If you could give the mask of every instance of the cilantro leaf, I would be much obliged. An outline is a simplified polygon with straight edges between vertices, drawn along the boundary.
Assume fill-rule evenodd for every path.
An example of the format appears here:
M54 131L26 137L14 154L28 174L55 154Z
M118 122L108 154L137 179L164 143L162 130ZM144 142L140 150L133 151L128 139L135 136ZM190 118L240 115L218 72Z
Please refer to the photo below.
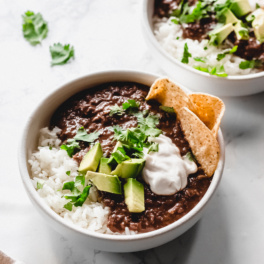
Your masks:
M211 74L209 75L214 75L220 77L226 77L228 76L227 73L226 73L223 65L211 66L210 65L207 67L194 66L194 68L200 71L201 71Z
M256 9L259 9L260 7L260 6L257 2L256 4Z
M74 138L74 140L78 140L87 142L91 143L95 141L99 137L100 133L98 132L93 132L89 134L87 134L87 131L83 128L85 127L80 127L82 128L79 128Z
M73 194L77 194L81 192L78 190L80 189L76 188L75 183L74 181L72 181L64 183L62 190L70 190Z
M67 141L67 144L64 144L60 146L60 148L67 151L68 156L72 157L76 149L80 149L79 143L74 140L75 139L71 139Z
M22 14L23 22L23 35L26 40L32 45L36 45L40 43L41 43L42 40L46 38L48 31L48 26L46 21L45 21L40 13L35 14L35 13L31 11L27 11L23 16Z
M189 151L189 153L188 151L186 155L185 155L190 161L197 162L195 157L191 151Z
M66 171L66 175L70 176L71 171Z
M118 164L119 164L126 160L130 159L130 157L126 155L126 152L124 148L122 147L118 147L116 151L111 154L111 158L112 156ZM111 161L110 158L109 161Z
M219 61L223 59L226 55L227 54L232 54L236 52L238 47L239 46L235 46L231 49L229 49L225 51L224 52L217 55L217 60Z
M61 65L65 64L72 58L74 58L74 47L69 44L63 46L62 44L58 43L57 44L53 44L53 46L50 46L50 52L52 59L51 65L53 66L56 65Z
M76 197L76 202L74 204L75 207L82 206L85 201L87 198L89 194L89 192L91 185L89 185L84 188L82 193Z
M64 208L70 211L72 211L72 204L73 203L69 202L68 203L64 205Z
M77 177L76 175L75 182L75 186L81 185L84 186L85 184L85 176L83 175L78 175Z
M189 44L185 43L184 48L183 57L181 61L183 63L188 64L189 62L189 57L192 57L191 53L189 53L188 49L188 45Z
M152 143L149 148L148 153L153 152L158 152L159 150L159 144L156 142L152 142Z
M242 61L239 65L240 70L241 69L256 68L260 67L262 65L261 61L257 60L249 60L251 61L244 60L246 61Z
M206 58L204 57L194 57L193 59L198 62L206 63L204 62L206 62Z
M37 182L37 190L42 189L44 184L43 182L42 184L39 182Z
M160 105L159 108L164 111L170 114L175 114L175 112L173 108L174 107L171 107Z
M116 114L117 115L121 115L119 116L123 115L124 111L125 112L123 108L119 107L117 104L115 105L110 108L110 112L109 115L112 116Z
M124 110L126 110L130 108L139 108L140 103L132 99L131 100L127 100L127 102L123 103L122 106Z

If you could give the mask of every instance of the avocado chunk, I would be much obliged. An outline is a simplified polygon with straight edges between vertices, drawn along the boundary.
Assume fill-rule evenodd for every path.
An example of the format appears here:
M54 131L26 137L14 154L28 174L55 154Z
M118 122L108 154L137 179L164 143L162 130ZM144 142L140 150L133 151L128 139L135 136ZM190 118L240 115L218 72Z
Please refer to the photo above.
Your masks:
M128 208L129 212L135 213L139 213L144 211L145 209L144 188L143 184L132 178L129 178L125 184L124 185L124 190L125 202Z
M255 14L255 18L252 23L252 28L253 26L254 33L257 39L260 43L263 43L264 41L264 10L262 9L258 9L254 12ZM261 11L258 11L259 10Z
M99 173L110 174L112 170L110 165L108 163L109 159L104 157L102 157L100 161L99 169Z
M141 172L144 166L145 162L145 160L143 159L132 159L124 161L122 163L118 164L115 170L110 173L113 175L117 175L118 177L125 178L136 178Z
M103 152L100 143L97 143L86 153L81 162L78 170L81 172L85 172L89 170L92 171L96 171L99 164L100 160L103 155Z
M230 10L239 18L244 16L250 12L251 12L251 7L248 0L233 0L231 5L230 6Z
M118 177L116 176L91 171L87 171L86 176L85 176L87 180L89 180L96 186L98 190L108 192L115 194L122 194L121 185L121 183Z
M249 31L240 19L235 25L234 28L235 33L238 40L244 39L242 40L248 40L249 38Z
M233 27L232 22L221 27L218 27L213 30L209 33L210 41L209 43L216 46L220 45L228 36L233 30Z
M108 161L108 164L111 165L116 165L117 163L114 158L115 157L111 156ZM122 143L119 141L118 141L115 146L113 150L114 153L118 148L118 147L122 147Z
M223 22L225 24L229 24L229 23L233 24L238 22L238 20L231 10L227 8L224 8L220 13L218 16L219 16L219 21Z

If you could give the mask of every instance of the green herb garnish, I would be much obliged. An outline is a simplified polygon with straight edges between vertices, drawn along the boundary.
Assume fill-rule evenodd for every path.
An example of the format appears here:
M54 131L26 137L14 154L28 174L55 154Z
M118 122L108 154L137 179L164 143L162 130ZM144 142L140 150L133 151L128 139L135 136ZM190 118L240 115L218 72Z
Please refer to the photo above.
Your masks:
M246 60L244 61L243 61L239 64L239 68L241 69L256 68L261 67L262 65L261 61L257 60L249 60L251 61Z
M257 2L256 4L256 9L259 9L260 7L260 6Z
M196 158L195 157L191 151L189 151L185 156L191 161L196 162Z
M66 175L70 176L71 171L66 171Z
M152 142L148 150L148 153L153 152L158 152L159 150L159 144L156 142Z
M194 66L194 68L200 71L201 71L211 74L209 75L214 75L220 77L227 77L228 75L225 71L225 70L223 65L218 65L216 66L210 66L204 67L198 66Z
M160 105L159 108L164 111L170 114L175 114L175 112L173 108L174 107L171 107Z
M120 108L117 104L115 105L110 108L110 112L109 115L111 116L116 115L120 115L120 116L124 114L125 111L124 110L121 106Z
M235 46L231 49L229 49L225 51L224 52L217 55L217 60L219 61L223 59L227 54L232 54L236 52L238 47L239 46Z
M75 207L82 206L83 204L87 198L89 194L89 192L91 185L86 186L83 190L82 193L81 193L78 195L65 195L64 198L69 199L70 199L73 204Z
M72 211L72 205L74 205L70 202L68 202L68 203L64 205L64 208L70 211Z
M194 57L193 59L198 62L206 63L204 62L206 62L206 58L204 57Z
M191 53L189 53L188 48L188 46L186 42L184 46L183 58L182 58L181 62L187 64L189 63L189 57L192 57Z
M77 142L73 139L69 139L67 142L67 144L64 144L60 146L60 148L66 151L68 155L68 156L72 157L74 153L77 150L75 149L80 149L79 143Z
M52 45L54 46L50 46L50 52L52 59L51 65L53 66L56 65L61 65L65 64L72 58L74 58L74 47L69 44L65 45L63 45L59 43L55 44Z
M35 45L40 44L42 40L46 38L48 31L48 26L46 21L45 21L40 13L35 14L35 13L31 11L27 11L23 16L22 14L23 22L23 33L24 37L31 45Z
M39 182L37 182L37 190L42 189L44 184L43 182L42 184Z
M112 156L118 164L119 164L126 160L130 159L130 157L126 155L126 151L125 151L124 147L118 147L116 151L111 154L111 158ZM109 161L111 161L110 158Z
M134 108L138 109L140 104L140 103L132 99L133 100L126 100L128 101L122 104L123 109L126 110L130 108Z

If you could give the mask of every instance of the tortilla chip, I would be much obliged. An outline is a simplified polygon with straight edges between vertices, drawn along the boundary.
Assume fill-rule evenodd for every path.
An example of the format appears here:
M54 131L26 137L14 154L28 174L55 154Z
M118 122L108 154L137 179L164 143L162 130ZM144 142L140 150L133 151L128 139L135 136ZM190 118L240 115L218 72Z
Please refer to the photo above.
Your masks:
M199 163L206 174L210 177L214 174L215 170L216 170L219 159L220 153L220 148L218 143L214 135L210 129L191 111L188 108L184 107L178 111L178 119L180 120L182 129L185 136L188 142L195 157Z
M171 107L173 107L175 112L178 113L178 112L182 107L186 107L192 111L196 113L196 107L192 101L186 93L178 86L167 78L160 78L155 81L152 85L146 99L147 100L153 99L158 101L161 105Z
M217 137L218 130L221 122L221 120L225 111L225 106L222 100L217 97L208 94L198 93L189 94L190 98L196 106L197 111L196 113L197 115L206 126L211 130L215 137Z

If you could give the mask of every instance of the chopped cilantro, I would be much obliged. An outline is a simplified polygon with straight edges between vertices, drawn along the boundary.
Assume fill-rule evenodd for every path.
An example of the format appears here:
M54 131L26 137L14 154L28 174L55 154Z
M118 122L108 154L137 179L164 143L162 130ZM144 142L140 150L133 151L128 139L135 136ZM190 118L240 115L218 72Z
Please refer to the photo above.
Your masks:
M110 116L117 115L123 115L124 111L125 112L123 108L120 107L116 104L110 108L110 112L109 114Z
M66 171L66 175L70 176L71 171Z
M175 112L173 108L174 107L171 107L160 105L159 108L164 111L170 114L175 114Z
M49 150L52 150L53 147L51 146L49 146Z
M99 137L100 133L98 132L93 132L89 134L87 134L87 131L83 128L85 127L80 127L82 128L79 128L74 138L74 140L78 140L87 142L91 143L95 141Z
M205 46L204 49L205 50L207 50L209 48Z
M211 74L209 75L214 75L220 77L226 77L228 76L227 73L226 73L223 65L219 65L215 66L208 66L206 67L194 66L194 68L200 71L201 71Z
M77 195L76 194L72 195L65 195L64 198L69 199L70 199L74 206L79 207L77 206L82 206L85 201L87 198L89 194L89 192L91 185L86 186L83 190L82 193L81 193Z
M240 70L241 69L256 68L260 67L262 65L261 61L257 60L249 60L251 61L244 60L246 61L242 61L239 65Z
M156 142L152 142L149 148L148 153L153 152L158 152L159 150L159 144Z
M85 184L85 176L83 175L78 175L77 177L76 175L75 182L75 186L79 186L80 185L84 186Z
M64 183L63 188L62 186L62 190L69 190L73 193L76 194L80 193L79 189L75 186L75 182L73 181L68 182Z
M70 211L72 211L72 204L73 203L69 202L68 203L64 205L64 208Z
M140 103L132 99L131 100L127 100L127 102L123 103L122 106L124 110L126 110L130 108L139 108Z
M175 17L176 18L171 19L171 23L172 22L175 24L180 24L180 22L179 18Z
M260 7L260 6L257 2L256 4L256 9L259 9Z
M126 151L125 151L124 147L118 147L116 151L111 154L111 158L112 156L118 164L119 164L126 160L130 159L130 157L126 155ZM109 161L111 161L110 158Z
M176 36L176 40L179 40L180 39L179 35L177 38Z
M206 62L206 58L204 57L194 57L193 59L198 62L206 63L204 62Z
M189 63L189 57L192 57L191 53L189 53L188 48L188 46L186 42L184 46L183 58L182 58L181 62L187 64Z
M72 58L74 58L74 47L69 44L65 45L63 45L59 43L55 44L52 45L54 46L50 46L50 52L52 59L51 65L53 66L56 65L61 65L65 64Z
M37 188L38 190L43 188L44 183L42 184L39 182L37 182Z
M185 156L191 161L196 162L196 158L195 157L191 151L189 151Z
M231 49L229 49L225 51L224 52L217 55L217 60L219 61L223 59L226 55L227 54L232 54L236 52L238 47L239 46L235 46Z
M60 146L60 148L67 151L68 156L72 157L75 151L75 150L80 148L79 143L77 142L73 139L69 139L67 142L67 144L64 144Z
M22 14L23 22L23 33L24 37L31 45L35 45L40 44L42 40L46 38L48 31L48 26L46 21L45 21L40 13L35 14L35 13L31 11L27 11L23 16Z

